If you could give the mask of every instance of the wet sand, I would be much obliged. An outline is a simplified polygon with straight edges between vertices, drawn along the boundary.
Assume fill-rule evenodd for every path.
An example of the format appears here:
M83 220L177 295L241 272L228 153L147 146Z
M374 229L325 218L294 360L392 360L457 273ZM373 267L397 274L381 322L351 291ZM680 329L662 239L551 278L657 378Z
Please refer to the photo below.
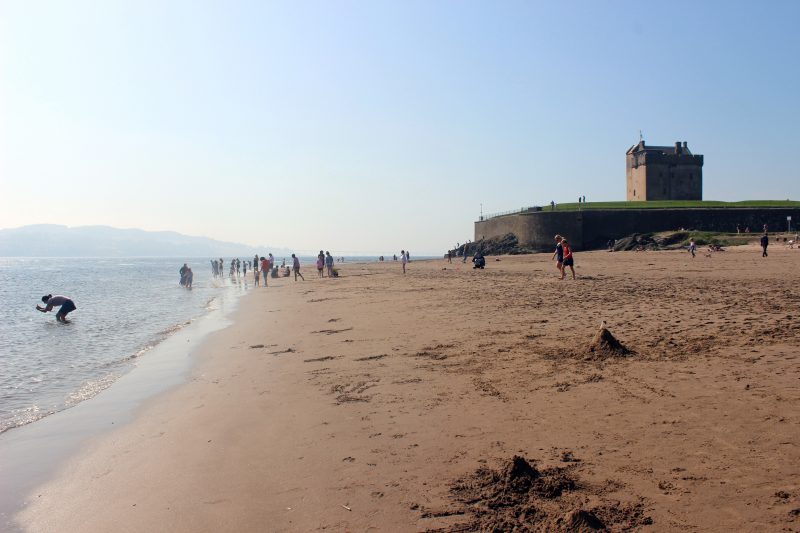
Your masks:
M559 281L549 255L488 258L486 271L475 271L457 261L412 262L405 277L398 263L344 266L341 278L318 280L309 268L304 283L282 278L244 297L230 327L207 339L187 383L143 405L133 422L94 441L51 481L36 490L19 519L31 531L375 531L468 530L524 524L532 530L572 529L599 520L613 531L795 531L800 529L800 352L800 251L773 246L766 260L753 245L694 259L684 252L577 253L578 281ZM633 353L626 355L588 349L601 322Z

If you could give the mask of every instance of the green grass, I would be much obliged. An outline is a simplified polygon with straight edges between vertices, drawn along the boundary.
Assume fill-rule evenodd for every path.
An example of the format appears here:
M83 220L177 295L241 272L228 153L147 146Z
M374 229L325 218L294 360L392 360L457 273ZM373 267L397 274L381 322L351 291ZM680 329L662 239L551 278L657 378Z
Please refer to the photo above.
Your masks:
M680 243L684 247L688 246L690 239L694 239L695 243L699 246L711 244L723 246L731 246L747 244L748 241L756 239L757 235L751 234L747 238L742 238L736 234L731 234L715 232L697 231L693 231Z
M572 211L594 209L649 209L702 208L751 208L755 207L774 208L800 208L800 201L780 200L751 200L736 202L710 201L631 201L572 203L557 204L556 211ZM550 205L546 205L541 208L545 211L550 211Z

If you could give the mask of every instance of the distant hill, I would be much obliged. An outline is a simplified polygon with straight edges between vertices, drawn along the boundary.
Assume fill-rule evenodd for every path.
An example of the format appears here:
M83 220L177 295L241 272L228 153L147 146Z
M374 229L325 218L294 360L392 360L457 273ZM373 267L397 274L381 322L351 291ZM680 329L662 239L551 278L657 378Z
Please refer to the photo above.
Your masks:
M204 237L189 236L169 231L153 232L136 229L123 229L101 226L70 227L59 225L31 225L12 229L0 229L0 256L11 257L135 257L139 256L158 257L246 257L257 253L262 254L270 251L274 253L284 253L283 249L263 247L257 248L247 245L220 241Z

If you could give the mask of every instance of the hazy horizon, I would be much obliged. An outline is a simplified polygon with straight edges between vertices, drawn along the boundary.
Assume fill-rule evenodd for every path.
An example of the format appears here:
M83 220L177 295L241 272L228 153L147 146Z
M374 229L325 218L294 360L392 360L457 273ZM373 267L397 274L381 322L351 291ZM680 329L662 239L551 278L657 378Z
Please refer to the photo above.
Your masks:
M800 4L788 1L759 5L743 2L671 2L667 8L630 1L609 3L351 2L268 3L241 1L220 5L189 2L2 2L0 14L0 229L45 223L168 231L251 245L383 253L407 247L421 255L434 255L473 236L473 222L481 214L555 202L625 200L625 151L642 136L653 146L685 141L693 152L703 154L705 200L795 199L800 172L794 162L800 104L797 91Z

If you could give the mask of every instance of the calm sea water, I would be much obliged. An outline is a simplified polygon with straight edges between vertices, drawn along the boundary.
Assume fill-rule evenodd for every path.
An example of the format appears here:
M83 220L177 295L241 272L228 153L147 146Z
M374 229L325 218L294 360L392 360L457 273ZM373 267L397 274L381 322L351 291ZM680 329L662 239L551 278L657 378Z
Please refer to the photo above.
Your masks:
M252 270L237 280L228 276L230 259L225 257L225 277L213 278L209 259L159 258L0 258L0 432L35 421L95 396L132 368L139 357L146 357L149 350L168 336L213 309L222 296L237 296L253 288ZM44 294L62 295L72 298L78 309L69 315L70 324L57 323L54 312L40 313L35 308ZM192 291L179 286L179 269L186 261L194 272ZM307 277L313 271L316 257L300 257ZM377 257L348 257L347 262L375 262Z
M126 259L0 258L0 432L34 421L94 396L132 368L138 357L146 357L148 351L167 336L209 311L224 291L242 293L248 288L228 278L214 280L208 259L187 261L194 271L193 290L187 290L179 286L179 270L185 259L144 258ZM42 296L49 293L69 296L76 304L77 310L69 314L70 324L58 324L53 312L43 314L34 309Z

